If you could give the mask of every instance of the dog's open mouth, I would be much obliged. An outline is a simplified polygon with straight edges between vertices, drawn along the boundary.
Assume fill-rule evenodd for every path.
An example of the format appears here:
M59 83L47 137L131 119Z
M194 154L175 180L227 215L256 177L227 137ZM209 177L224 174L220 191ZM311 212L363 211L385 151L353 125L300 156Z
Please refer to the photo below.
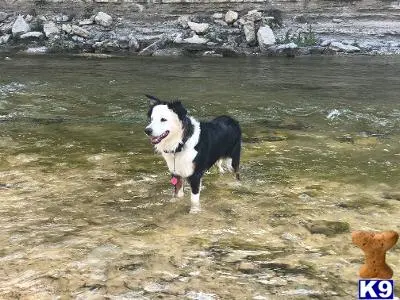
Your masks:
M154 137L155 136L150 137L150 140L153 145L160 143L164 138L168 136L169 132L168 130L166 131L162 134L158 136Z

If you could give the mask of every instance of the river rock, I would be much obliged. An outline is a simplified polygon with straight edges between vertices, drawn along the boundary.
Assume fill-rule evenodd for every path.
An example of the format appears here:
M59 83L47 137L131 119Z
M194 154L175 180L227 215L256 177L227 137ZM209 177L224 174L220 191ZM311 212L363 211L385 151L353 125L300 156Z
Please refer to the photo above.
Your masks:
M156 293L165 291L165 286L158 283L152 282L145 284L143 288L144 290L145 291L149 293Z
M228 24L233 24L238 18L238 13L235 11L229 10L225 15L225 22Z
M194 31L197 33L195 34L203 34L208 30L209 26L209 24L207 23L202 23L190 22L189 20L188 24L189 28Z
M8 16L8 14L4 12L0 12L0 22L3 22Z
M246 14L245 19L247 19L247 20L255 22L263 20L262 19L262 13L256 10L252 10L250 11Z
M103 12L98 12L94 19L96 23L96 24L100 25L104 27L108 27L112 25L113 20L111 16Z
M400 201L400 191L388 191L383 193L383 198L387 199L396 200Z
M20 38L23 39L39 39L43 37L43 33L42 32L32 31L33 32L29 32L21 35Z
M94 24L94 17L91 18L87 19L86 19L79 21L78 25L81 26L90 25Z
M72 26L69 24L63 24L61 28L62 30L63 31L68 34L72 33Z
M182 42L184 43L193 44L205 44L209 41L205 38L200 37L197 35L195 33L192 37L184 39L183 40Z
M256 44L256 39L255 26L253 21L246 21L243 25L243 29L245 36L245 37L247 44L252 45Z
M169 42L169 38L165 35L163 35L159 40L151 44L139 52L138 55L145 56L151 56L155 51L160 49L164 47Z
M76 35L84 38L88 38L90 36L90 32L87 30L83 28L76 25L72 25L72 33Z
M241 262L238 266L238 270L243 273L248 274L253 274L257 272L258 270L258 266L255 264L251 262Z
M344 44L340 42L331 42L330 44L330 48L336 51L341 52L350 53L359 52L360 50L361 49L355 46Z
M202 292L200 292L191 291L186 294L185 293L185 298L193 300L213 300L217 299L217 296L215 294L211 294Z
M140 49L140 45L139 42L136 37L132 34L131 33L128 37L129 41L129 48L130 50L135 52L139 50Z
M185 29L189 28L188 22L189 24L190 20L190 16L186 15L183 15L178 18L178 22L181 27Z
M259 283L270 286L284 286L288 284L287 280L286 280L283 278L277 277L275 277L268 280L258 280Z
M53 19L56 23L64 23L70 21L70 17L68 15L62 14L58 14L60 15L56 15Z
M260 27L257 33L257 37L260 48L261 51L265 51L268 47L273 45L276 43L275 36L271 28L267 25Z
M214 13L212 16L213 19L223 19L224 18L224 14L222 13Z
M30 31L30 27L29 25L24 19L21 15L19 15L14 23L12 27L12 32L13 36L19 36Z
M292 42L290 43L270 46L267 50L267 52L269 55L276 56L287 55L285 56L293 57L297 55L298 53L298 49L299 49L298 45Z
M346 222L335 221L319 220L314 220L307 224L306 227L312 234L322 234L328 236L333 236L337 234L346 233L350 231L350 225Z
M43 54L47 53L49 49L47 47L43 46L41 47L33 47L29 48L24 52L31 54Z
M7 43L11 37L11 36L10 34L6 34L2 36L0 36L0 45L3 44Z
M31 21L35 18L31 15L29 14L24 17L26 18L24 18L27 23L33 22Z
M46 22L43 27L43 30L47 38L48 37L53 36L58 34L60 33L60 29L58 27L54 22L50 21L51 22Z
M174 48L168 48L166 49L160 49L153 52L152 56L165 57L178 56L182 56L182 49Z
M214 23L219 25L222 26L227 26L228 25L224 20L220 19L216 19L215 18Z

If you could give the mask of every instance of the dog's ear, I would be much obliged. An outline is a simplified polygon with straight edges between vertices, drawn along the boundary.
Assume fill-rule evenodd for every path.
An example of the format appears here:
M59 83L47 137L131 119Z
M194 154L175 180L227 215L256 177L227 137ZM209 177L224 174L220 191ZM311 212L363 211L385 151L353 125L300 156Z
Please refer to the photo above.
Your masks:
M161 103L161 100L156 97L151 95L145 94L145 95L148 99L149 106L154 106Z
M186 116L187 115L187 111L184 107L180 101L173 101L175 102L168 103L168 108L172 110L178 115L179 119L183 120Z

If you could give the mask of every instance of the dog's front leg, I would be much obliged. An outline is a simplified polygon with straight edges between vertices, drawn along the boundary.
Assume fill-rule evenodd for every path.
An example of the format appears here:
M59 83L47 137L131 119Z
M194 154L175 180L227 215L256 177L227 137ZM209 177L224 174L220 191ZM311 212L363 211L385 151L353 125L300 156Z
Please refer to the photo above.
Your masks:
M183 178L179 176L180 177L175 177L177 178L177 182L175 186L175 191L174 196L178 198L182 198L184 195L184 182Z
M191 188L191 206L190 213L198 213L201 211L200 200L200 192L201 176L203 175L199 174L196 173L194 174L188 178Z

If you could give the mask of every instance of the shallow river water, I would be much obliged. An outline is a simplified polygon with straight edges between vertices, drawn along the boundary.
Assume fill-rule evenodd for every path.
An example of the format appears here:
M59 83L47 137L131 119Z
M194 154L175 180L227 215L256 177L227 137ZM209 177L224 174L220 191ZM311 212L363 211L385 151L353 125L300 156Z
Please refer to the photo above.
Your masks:
M363 253L351 243L351 230L400 230L400 57L323 57L284 59L249 58L239 59L202 59L138 58L91 59L79 57L30 57L16 56L8 60L0 58L0 299L347 299L356 299L358 270L363 261ZM240 183L230 174L219 175L215 167L204 177L201 198L203 211L197 215L188 214L190 191L180 200L173 199L167 168L163 160L155 154L143 131L147 121L145 92L167 99L180 98L194 117L208 119L220 114L230 114L240 121L244 134ZM400 245L387 253L387 261L395 272L393 279L400 283Z

